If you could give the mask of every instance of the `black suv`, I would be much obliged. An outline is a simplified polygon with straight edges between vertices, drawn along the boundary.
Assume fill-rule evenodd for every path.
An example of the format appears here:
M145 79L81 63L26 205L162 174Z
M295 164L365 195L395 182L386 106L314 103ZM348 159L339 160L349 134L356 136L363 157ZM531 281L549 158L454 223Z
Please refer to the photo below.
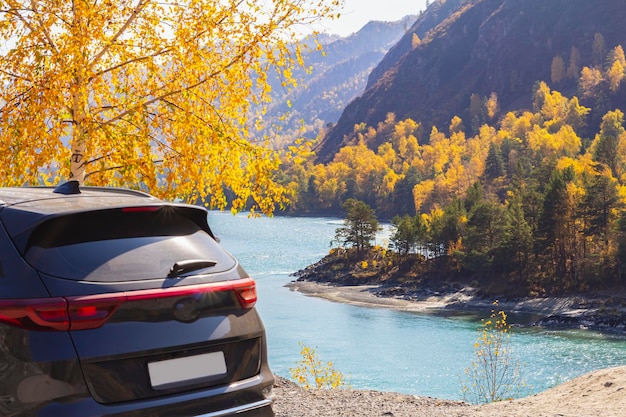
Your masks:
M51 416L222 417L226 416L253 417L274 416L271 408L273 377L267 362L265 330L254 306L257 299L255 284L236 260L217 243L207 222L207 210L197 206L167 202L133 190L91 187L78 188L69 184L56 188L0 188L0 416Z

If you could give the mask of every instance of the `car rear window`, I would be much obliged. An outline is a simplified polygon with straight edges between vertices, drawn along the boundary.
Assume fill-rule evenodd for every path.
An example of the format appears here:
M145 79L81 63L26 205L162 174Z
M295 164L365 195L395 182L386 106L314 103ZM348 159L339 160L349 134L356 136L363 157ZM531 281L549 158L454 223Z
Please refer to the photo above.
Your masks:
M46 274L67 279L100 282L116 282L165 278L174 264L181 261L198 260L214 261L216 266L197 272L216 273L232 268L235 264L234 259L224 252L207 231L187 215L189 210L172 207L151 207L146 209L139 208L117 209L78 213L50 219L41 224L30 234L24 253L25 258L33 267Z

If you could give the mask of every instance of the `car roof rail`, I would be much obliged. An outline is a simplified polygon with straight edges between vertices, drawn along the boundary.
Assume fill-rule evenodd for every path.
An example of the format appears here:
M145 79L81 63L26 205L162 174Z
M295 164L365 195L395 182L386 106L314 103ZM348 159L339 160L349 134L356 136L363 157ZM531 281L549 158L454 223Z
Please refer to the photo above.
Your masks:
M127 188L109 187L93 186L86 186L81 188L84 190L97 191L101 192L110 193L114 193L123 194L141 197L151 198L155 199L156 197L146 192L131 189Z

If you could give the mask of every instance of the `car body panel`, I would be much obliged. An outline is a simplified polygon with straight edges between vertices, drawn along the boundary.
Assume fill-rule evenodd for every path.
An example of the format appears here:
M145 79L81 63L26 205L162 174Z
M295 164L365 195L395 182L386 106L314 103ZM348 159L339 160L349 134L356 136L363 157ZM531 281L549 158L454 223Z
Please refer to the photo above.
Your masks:
M0 298L30 298L46 297L49 295L46 289L35 270L25 262L15 262L15 260L20 258L21 256L12 243L1 221L0 223Z
M49 187L0 189L0 369L4 370L0 384L0 416L138 416L273 417L271 392L273 377L268 365L265 330L254 305L256 298L255 284L238 262L216 242L207 222L207 211L200 207L161 201L139 191L83 187L81 194L68 196L55 194Z

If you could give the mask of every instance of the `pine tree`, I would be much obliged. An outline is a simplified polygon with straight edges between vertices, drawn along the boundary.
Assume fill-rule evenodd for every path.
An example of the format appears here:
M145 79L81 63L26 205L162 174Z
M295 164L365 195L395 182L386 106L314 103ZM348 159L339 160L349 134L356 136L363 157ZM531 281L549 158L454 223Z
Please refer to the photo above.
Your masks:
M398 253L402 257L406 258L410 252L414 252L417 245L417 232L415 223L413 217L405 214L404 216L394 216L391 222L393 230L393 232L390 239L391 245Z
M496 144L492 143L490 145L485 164L485 170L484 175L488 180L492 180L505 175L506 173L504 163L499 147Z
M346 215L343 226L336 229L335 236L335 240L345 245L348 245L356 249L357 258L361 259L367 249L371 247L371 243L375 240L376 234L380 228L374 210L364 202L354 199L347 199L343 205Z
M516 196L509 203L506 215L506 223L504 227L503 245L505 254L511 254L504 257L511 260L510 269L517 272L520 285L527 275L529 259L532 252L533 242L533 237L531 225L527 222L523 208L522 199Z

